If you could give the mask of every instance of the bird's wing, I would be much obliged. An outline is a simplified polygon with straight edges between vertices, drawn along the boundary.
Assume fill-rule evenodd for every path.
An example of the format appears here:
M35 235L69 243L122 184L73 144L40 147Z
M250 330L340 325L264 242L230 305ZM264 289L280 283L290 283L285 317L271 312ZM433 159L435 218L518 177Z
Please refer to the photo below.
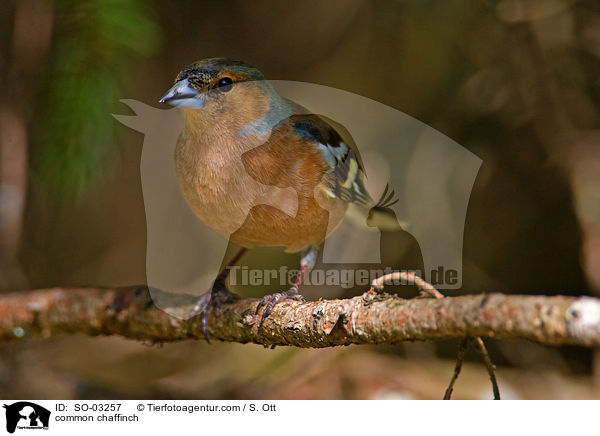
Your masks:
M331 168L325 175L323 182L327 193L349 203L357 203L369 207L374 203L367 191L364 184L365 171L355 143L348 131L341 125L321 115L309 114L291 115L286 122L290 123L297 134L302 137L312 140L315 146L323 153L323 157Z

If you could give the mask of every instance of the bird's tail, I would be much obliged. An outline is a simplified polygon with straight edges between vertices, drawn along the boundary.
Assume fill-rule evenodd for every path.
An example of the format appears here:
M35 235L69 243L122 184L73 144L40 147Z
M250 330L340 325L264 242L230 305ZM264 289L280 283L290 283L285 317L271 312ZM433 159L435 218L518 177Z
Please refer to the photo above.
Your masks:
M370 227L375 227L382 231L388 232L406 230L408 223L403 221L399 221L397 215L391 207L400 201L395 196L395 191L391 189L387 184L377 203L368 195L368 201L351 203L347 213L347 219L358 227L366 225Z
M399 222L396 214L391 207L400 200L395 195L395 191L387 185L386 186L380 198L374 206L369 211L367 219L367 225L371 227L377 227L381 231L397 231L402 230L402 223Z

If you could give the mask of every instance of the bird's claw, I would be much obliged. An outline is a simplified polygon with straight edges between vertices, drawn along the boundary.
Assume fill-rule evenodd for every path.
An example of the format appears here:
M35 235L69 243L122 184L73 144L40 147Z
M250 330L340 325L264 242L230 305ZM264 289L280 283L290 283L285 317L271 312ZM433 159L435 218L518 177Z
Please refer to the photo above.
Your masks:
M197 302L188 319L190 323L196 316L201 316L202 326L202 330L206 340L210 345L210 337L208 333L208 327L207 316L210 309L214 308L215 313L219 313L221 305L224 303L228 303L239 299L239 295L229 292L225 286L219 286L215 283L212 290L202 295Z
M280 302L284 300L292 300L304 302L306 299L293 288L289 290L284 292L267 295L262 298L258 304L255 313L256 316L262 307L265 307L261 317L260 325L261 327L264 321L271 313L275 305Z

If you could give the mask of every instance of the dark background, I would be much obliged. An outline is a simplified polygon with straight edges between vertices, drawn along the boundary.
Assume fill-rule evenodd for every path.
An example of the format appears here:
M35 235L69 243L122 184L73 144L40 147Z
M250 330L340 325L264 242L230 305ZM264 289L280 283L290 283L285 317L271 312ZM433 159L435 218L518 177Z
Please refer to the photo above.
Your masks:
M118 99L133 98L154 106L182 67L200 58L226 56L258 66L268 79L294 80L326 85L369 97L406 113L439 130L483 159L470 201L465 230L463 292L494 291L543 294L594 294L600 287L600 120L600 6L596 1L524 0L482 1L213 1L11 0L0 4L0 77L1 205L0 287L5 290L74 285L121 285L145 283L145 221L139 170L143 136L115 122L110 113L129 113ZM6 344L0 348L0 395L7 398L138 398L440 398L451 373L456 344L411 343L393 347L354 347L327 350L265 349L254 345L185 343L151 347L115 338L74 337ZM549 348L522 341L490 342L505 398L600 398L591 352L573 347ZM455 393L458 398L491 398L484 369L474 355L464 370ZM276 268L283 262L293 267L298 259L272 248L252 252L245 262ZM415 260L398 258L393 261L401 266ZM393 233L384 240L393 245Z

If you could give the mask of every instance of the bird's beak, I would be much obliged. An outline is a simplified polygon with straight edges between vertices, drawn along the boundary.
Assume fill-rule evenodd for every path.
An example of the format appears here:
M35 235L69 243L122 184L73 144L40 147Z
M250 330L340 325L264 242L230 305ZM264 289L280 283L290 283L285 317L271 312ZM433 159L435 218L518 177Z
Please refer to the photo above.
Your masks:
M203 94L190 86L188 79L183 79L176 82L159 101L161 103L167 103L173 105L173 106L184 107L203 108L205 101Z

